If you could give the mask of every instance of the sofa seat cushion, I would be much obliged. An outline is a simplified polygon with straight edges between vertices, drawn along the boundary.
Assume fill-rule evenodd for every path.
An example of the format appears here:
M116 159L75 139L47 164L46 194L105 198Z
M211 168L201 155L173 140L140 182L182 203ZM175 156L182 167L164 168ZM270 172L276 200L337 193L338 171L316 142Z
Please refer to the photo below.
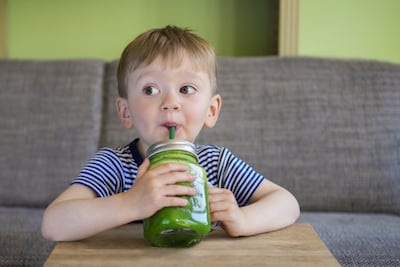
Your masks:
M303 212L299 218L298 223L310 223L323 241L342 266L400 266L400 216L395 215L375 214L339 213L309 212Z
M41 226L42 217L44 210L39 208L0 207L0 266L43 266L43 264L54 247L55 243L42 238L40 230Z

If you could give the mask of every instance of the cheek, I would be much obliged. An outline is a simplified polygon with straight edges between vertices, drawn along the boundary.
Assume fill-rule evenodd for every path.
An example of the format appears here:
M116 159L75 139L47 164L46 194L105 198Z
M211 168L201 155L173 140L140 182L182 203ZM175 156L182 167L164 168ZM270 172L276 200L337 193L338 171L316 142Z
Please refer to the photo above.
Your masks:
M199 106L194 105L189 109L189 113L188 115L190 120L197 123L202 124L203 124L208 114L208 108L201 107Z
M135 106L132 107L132 113L135 121L144 124L151 122L158 114L157 110L151 105L144 103L136 103Z
M138 114L142 112L142 111L146 109L146 107L145 102L140 100L140 97L136 96L133 93L128 100L129 102L130 109L133 114Z

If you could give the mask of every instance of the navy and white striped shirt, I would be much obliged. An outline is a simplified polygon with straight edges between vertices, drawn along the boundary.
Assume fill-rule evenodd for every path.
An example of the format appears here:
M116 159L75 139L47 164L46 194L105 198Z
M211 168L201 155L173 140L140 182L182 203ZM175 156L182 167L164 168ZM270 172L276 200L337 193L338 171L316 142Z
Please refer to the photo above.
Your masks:
M101 149L84 167L77 178L70 184L81 184L86 186L93 190L98 197L105 197L126 191L130 189L136 178L138 168L143 160L140 155L136 146L137 139L124 147L116 149L106 148ZM196 145L200 165L204 168L207 174L208 183L214 186L227 189L233 192L239 206L241 207L246 205L254 193L265 177L258 173L249 165L232 154L228 149L210 145Z

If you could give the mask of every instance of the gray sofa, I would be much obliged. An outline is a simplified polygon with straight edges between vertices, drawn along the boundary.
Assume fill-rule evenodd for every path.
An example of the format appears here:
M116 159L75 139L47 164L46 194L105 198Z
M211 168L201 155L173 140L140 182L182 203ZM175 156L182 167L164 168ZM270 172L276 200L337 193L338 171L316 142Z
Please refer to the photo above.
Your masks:
M289 189L299 200L302 212L299 222L310 222L332 253L343 266L400 266L400 65L374 61L303 58L257 57L253 58L219 58L219 91L224 102L219 122L214 129L204 130L197 143L212 143L228 147L272 180ZM117 62L108 63L96 60L72 60L56 61L0 60L0 169L0 266L41 266L51 251L55 243L41 239L40 228L43 210L69 183L78 173L83 164L101 147L127 144L135 135L122 128L115 112L116 82L115 74Z

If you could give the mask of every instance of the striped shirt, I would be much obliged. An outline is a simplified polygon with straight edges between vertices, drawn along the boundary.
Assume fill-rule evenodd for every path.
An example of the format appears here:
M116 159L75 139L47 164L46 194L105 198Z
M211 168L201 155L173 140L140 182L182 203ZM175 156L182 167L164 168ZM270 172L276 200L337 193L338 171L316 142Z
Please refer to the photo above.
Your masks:
M138 169L143 160L138 151L136 144L138 140L137 138L128 145L117 149L103 148L84 166L79 175L71 184L80 184L88 187L95 192L98 197L106 197L129 190L135 181L137 175ZM233 193L239 206L241 207L246 205L254 193L265 177L258 173L249 165L232 154L228 149L210 145L195 145L199 159L199 164L205 169L207 176L208 184L212 186L228 189Z

